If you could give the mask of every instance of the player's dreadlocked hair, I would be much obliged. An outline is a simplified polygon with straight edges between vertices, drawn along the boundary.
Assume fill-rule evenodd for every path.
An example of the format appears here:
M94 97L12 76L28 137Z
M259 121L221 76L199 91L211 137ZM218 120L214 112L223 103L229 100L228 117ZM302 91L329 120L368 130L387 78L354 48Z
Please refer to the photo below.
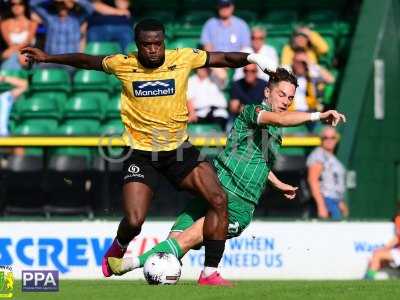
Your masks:
M162 31L164 35L165 34L165 30L164 26L160 21L153 19L145 19L141 21L135 26L135 40L137 40L141 31Z
M265 70L265 73L269 76L269 80L267 86L270 89L277 84L282 81L286 81L292 84L297 88L298 86L297 78L296 77L293 73L289 71L284 68L277 68L276 71Z

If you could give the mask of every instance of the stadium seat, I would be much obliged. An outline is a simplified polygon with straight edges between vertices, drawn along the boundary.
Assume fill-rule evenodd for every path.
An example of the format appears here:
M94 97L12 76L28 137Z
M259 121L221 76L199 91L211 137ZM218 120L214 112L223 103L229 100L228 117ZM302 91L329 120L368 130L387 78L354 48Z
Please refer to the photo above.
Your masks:
M101 117L101 111L99 105L99 101L95 98L84 97L80 95L76 95L69 99L66 103L64 110L64 118L70 119L73 118L87 118L99 120Z
M215 0L200 0L202 1L196 0L186 0L182 2L183 6L183 9L186 11L208 10L215 10L216 2Z
M19 113L22 120L26 118L46 118L59 120L60 115L57 103L53 99L49 98L35 96L25 100L19 101Z
M176 26L178 30L180 27L191 26L203 26L208 19L216 15L214 10L198 10L196 11L192 11L188 12L182 16L178 26Z
M107 119L120 118L121 100L119 95L115 95L115 96L111 98L107 104L105 115L106 120Z
M328 36L324 36L324 38L326 41L329 47L329 50L327 54L321 56L319 59L320 64L321 64L328 67L332 66L332 63L335 56L336 49L336 45L334 37Z
M303 147L282 147L279 153L281 154L279 155L290 156L295 156L304 157L306 154L306 149Z
M70 88L70 84L69 75L64 69L36 69L33 74L30 88L34 91L58 91L69 92Z
M119 79L114 75L109 75L109 81L113 92L116 93L120 93L122 89L121 83Z
M188 127L188 131L189 135L218 135L223 134L223 131L222 131L220 126L216 124L189 124Z
M312 23L316 24L321 23L332 23L336 21L338 17L338 12L330 9L328 10L322 9L324 10L313 10L306 14L303 21L307 23Z
M111 119L106 122L101 126L100 131L100 135L104 136L111 135L113 136L118 135L122 135L122 134L124 131L124 126L121 120L122 119L116 118L115 119Z
M73 82L73 88L74 92L79 91L95 91L112 92L112 87L110 84L110 77L106 73L98 71L88 70L80 70L74 75Z
M109 55L114 54L121 53L121 49L118 43L110 42L89 42L86 46L84 51L86 54L95 55Z
M77 97L81 97L82 98L86 101L93 101L98 103L99 107L99 110L103 116L106 110L107 104L109 101L109 95L107 92L103 92L99 91L100 92L92 91L79 91L81 92L76 92L71 95L71 98Z
M304 125L300 125L300 126L282 128L282 131L285 136L305 136L309 134L309 132L308 128Z
M199 38L193 38L187 37L189 38L178 38L174 40L168 44L168 48L174 49L177 48L197 48L199 44Z
M44 91L38 91L30 93L30 97L37 97L46 99L50 99L56 102L57 104L58 110L61 111L64 106L66 101L67 101L67 92L61 91L48 91L42 90Z
M10 133L14 136L47 136L52 134L52 128L45 123L41 122L37 123L31 123L27 122L15 127ZM41 147L25 147L24 150L24 155L35 156L40 156L40 158L43 154L43 148Z
M267 44L275 48L279 55L280 55L284 46L289 43L289 37L287 36L277 36L269 35L267 38Z
M298 14L296 10L286 9L277 9L273 10L269 10L267 13L260 17L260 21L272 24L281 24L296 23L298 19Z
M127 47L126 52L128 54L134 52L138 51L137 50L137 46L135 42L130 43Z
M247 22L248 23L252 23L256 21L257 17L257 12L250 10L242 9L238 9L234 11L236 16L241 18Z

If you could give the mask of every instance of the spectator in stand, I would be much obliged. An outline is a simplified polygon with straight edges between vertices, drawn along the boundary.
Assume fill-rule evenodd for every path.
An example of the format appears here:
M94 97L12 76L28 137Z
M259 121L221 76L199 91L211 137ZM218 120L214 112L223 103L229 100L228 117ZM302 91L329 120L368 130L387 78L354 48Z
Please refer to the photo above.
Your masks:
M257 78L258 67L254 64L249 64L243 68L244 78L237 81L233 82L231 92L231 99L229 107L232 115L234 116L238 115L241 111L244 105L251 104L258 104L262 102L265 97L264 95L264 91L267 85L267 81Z
M281 65L292 65L293 59L295 53L295 49L301 48L305 50L307 54L310 63L318 63L320 56L325 54L329 51L329 46L323 37L315 31L311 31L308 27L299 27L293 34L291 39L290 44L284 46L281 57Z
M201 37L201 42L206 51L239 51L244 48L251 46L250 39L250 29L245 21L233 15L234 11L234 4L232 0L217 0L217 7L218 17L213 17L206 22L202 30Z
M1 57L3 61L1 68L4 69L20 69L26 65L24 57L20 55L19 50L34 43L35 36L37 25L38 24L30 19L30 12L26 0L10 0L6 6L6 12L3 20L0 25L1 33L2 37L5 42L7 48L2 52Z
M310 62L305 50L301 49L296 49L291 68L298 80L298 86L293 103L290 109L292 110L309 112L310 111L321 111L323 108L317 98L317 85L333 83L335 79L330 72L318 64Z
M88 41L91 42L117 42L120 46L122 51L125 51L129 43L133 42L134 35L133 30L133 22L132 13L130 10L130 4L129 0L95 0L93 3L94 12L88 21L88 25L89 29L88 34Z
M225 131L228 116L227 107L227 102L222 91L226 84L226 78L218 78L219 74L214 72L209 68L201 68L196 70L196 74L192 75L189 79L188 84L188 100L189 122L192 123L214 123L219 124L222 130Z
M57 54L81 52L83 49L83 45L82 40L86 38L86 33L84 23L86 19L92 12L92 4L86 0L55 0L50 3L46 0L31 0L31 6L34 12L38 14L45 26L47 31L46 36L45 51L50 54ZM50 68L50 65L46 63L46 68ZM60 65L56 65L57 67L61 67Z
M0 94L0 136L6 136L9 134L8 125L9 121L9 117L12 107L13 103L18 99L18 97L26 91L28 87L28 84L26 80L14 77L0 76L0 83L7 83L13 86L11 90L4 92Z
M270 60L271 65L275 70L279 64L279 60L277 52L274 47L270 46L266 44L267 31L261 27L253 27L251 34L251 47L246 47L241 50L242 52L251 53L255 53L262 54ZM240 68L235 71L233 79L236 80L242 79L244 77L243 68ZM264 80L268 81L269 77L260 69L258 69L257 77Z
M308 182L311 189L311 193L314 200L316 202L318 217L325 219L339 220L348 216L348 209L344 200L346 171L343 165L336 157L334 153L338 140L338 135L334 127L325 127L321 133L321 138L322 142L321 146L313 150L307 160L308 174Z

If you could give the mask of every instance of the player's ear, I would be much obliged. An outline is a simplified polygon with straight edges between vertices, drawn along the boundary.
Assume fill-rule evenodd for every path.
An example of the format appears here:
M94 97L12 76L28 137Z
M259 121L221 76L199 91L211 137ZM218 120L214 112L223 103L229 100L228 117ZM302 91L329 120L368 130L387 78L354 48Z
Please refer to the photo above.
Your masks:
M267 86L264 90L264 94L265 98L269 98L270 94L270 90Z

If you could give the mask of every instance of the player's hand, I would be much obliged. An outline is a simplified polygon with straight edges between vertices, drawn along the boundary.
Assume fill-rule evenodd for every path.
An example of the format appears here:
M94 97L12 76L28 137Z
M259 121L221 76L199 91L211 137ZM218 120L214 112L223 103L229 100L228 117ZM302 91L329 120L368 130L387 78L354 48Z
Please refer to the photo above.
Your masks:
M341 114L335 110L328 110L328 111L321 113L320 114L320 120L323 122L328 124L332 126L336 126L337 125L341 122L346 122L346 119L344 115L342 114Z
M40 49L31 47L26 47L21 50L21 54L25 56L28 63L42 62L46 62L48 55Z
M296 192L298 189L298 187L294 187L288 184L283 184L283 185L279 187L286 199L293 200L296 196Z
M318 217L322 219L327 219L329 216L329 214L325 206L322 206L318 207Z

